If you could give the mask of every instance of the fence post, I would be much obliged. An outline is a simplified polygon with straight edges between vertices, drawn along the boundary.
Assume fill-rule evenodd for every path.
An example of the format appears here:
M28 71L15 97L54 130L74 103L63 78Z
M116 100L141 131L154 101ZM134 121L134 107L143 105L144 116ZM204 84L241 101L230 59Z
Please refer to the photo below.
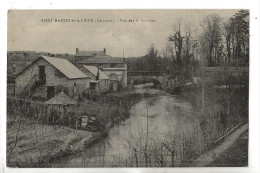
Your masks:
M138 167L138 158L136 149L134 147L134 152L136 163L136 167Z
M78 121L78 117L76 117L76 129L77 131Z

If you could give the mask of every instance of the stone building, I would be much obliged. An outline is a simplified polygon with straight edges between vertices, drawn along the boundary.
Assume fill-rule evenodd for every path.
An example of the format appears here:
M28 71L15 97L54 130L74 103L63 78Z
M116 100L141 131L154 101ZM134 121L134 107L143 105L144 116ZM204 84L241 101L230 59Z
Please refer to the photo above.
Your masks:
M81 61L92 57L95 56L106 56L106 51L105 47L103 51L81 51L77 48L76 48L75 63L76 64Z
M41 56L34 61L19 73L17 75L15 79L15 95L22 98L28 98L30 97L44 100L49 99L55 96L59 92L63 91L71 97L79 97L83 95L90 86L90 78L71 63L65 59L51 57Z
M81 65L83 66L79 69L83 72L88 76L90 77L90 88L95 90L99 93L101 94L102 93L109 90L110 88L110 78L102 71L95 66L93 66Z
M76 48L76 55L75 57L76 66L80 67L83 65L91 66L95 66L101 70L108 76L109 76L111 81L116 82L121 86L123 87L127 86L127 65L125 62L124 58L115 58L108 55L106 55L106 50L102 51L80 51Z

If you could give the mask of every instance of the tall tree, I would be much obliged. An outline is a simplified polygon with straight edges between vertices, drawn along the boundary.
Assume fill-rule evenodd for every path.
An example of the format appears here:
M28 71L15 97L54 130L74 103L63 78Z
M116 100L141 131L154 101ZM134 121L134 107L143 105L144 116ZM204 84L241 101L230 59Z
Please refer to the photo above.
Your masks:
M192 67L195 61L194 60L193 47L194 41L192 38L192 33L191 28L192 28L190 24L186 24L185 29L181 24L181 22L178 22L174 27L174 34L169 37L169 42L173 44L173 49L169 49L172 54L173 62L174 60L175 67L174 69L175 73L180 74L184 77L189 77L192 71Z
M247 10L240 10L232 17L226 22L224 24L223 34L225 39L226 56L227 61L232 65L237 64L235 65L243 66L247 64L248 64L249 56L249 11Z
M242 63L242 64L247 62L249 58L249 11L247 10L241 10L235 14L233 18L232 16L230 19L230 24L232 28L233 32L234 30L232 37L233 59L237 61L238 63Z
M232 50L231 46L231 42L232 36L234 32L232 28L232 25L230 21L226 23L224 23L223 35L225 39L226 53L226 57L225 61L228 62L232 61L231 60L232 53L231 48Z
M128 69L131 71L164 71L165 69L165 65L161 57L160 56L159 51L153 46L155 45L151 45L151 47L147 50L147 54L144 56L136 58L127 58L126 60L128 65Z
M193 71L194 59L194 50L193 50L195 45L193 44L196 44L192 38L191 25L186 25L185 30L185 35L183 45L183 51L182 55L183 63L183 67L184 75L188 77L191 73Z
M155 45L150 45L152 46L148 49L147 53L148 61L148 67L149 65L148 69L149 71L153 71L158 70L158 64L159 66L158 57L159 55L158 50L153 46Z
M204 18L202 23L201 25L203 29L203 32L200 38L200 44L206 58L208 66L217 66L221 59L222 47L221 43L222 39L221 28L221 20L222 20L219 15L212 14L214 15L210 15Z
M181 23L179 22L175 27L174 25L175 31L175 33L171 36L169 37L169 41L174 43L176 55L176 61L175 59L176 66L176 70L178 71L182 71L183 66L183 62L181 57L183 45L183 38L181 34Z

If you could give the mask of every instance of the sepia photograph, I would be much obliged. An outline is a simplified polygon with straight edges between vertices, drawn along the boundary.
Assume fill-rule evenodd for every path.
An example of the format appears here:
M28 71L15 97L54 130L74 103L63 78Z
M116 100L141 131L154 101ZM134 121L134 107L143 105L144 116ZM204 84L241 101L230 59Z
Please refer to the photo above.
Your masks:
M109 168L113 167L126 168L173 167L248 167L249 117L249 23L250 9L170 9L74 10L13 10L8 10L7 19L7 83L6 116L6 167L13 168Z

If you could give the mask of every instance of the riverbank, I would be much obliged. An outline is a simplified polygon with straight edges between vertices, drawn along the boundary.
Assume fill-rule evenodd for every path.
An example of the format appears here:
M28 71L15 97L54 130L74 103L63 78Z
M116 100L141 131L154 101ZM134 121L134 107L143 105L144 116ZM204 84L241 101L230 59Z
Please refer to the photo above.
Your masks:
M95 102L85 101L80 103L76 108L73 116L82 114L90 116L97 116L105 127L105 131L99 132L91 132L83 130L77 130L63 126L43 124L37 121L25 117L13 124L8 126L7 131L7 155L9 160L7 163L7 167L49 167L52 162L66 156L80 152L91 145L104 137L108 133L106 133L114 124L122 122L130 116L129 111L131 106L142 99L143 95L139 93L122 91L117 93L110 93L103 96Z
M190 165L188 166L195 167L200 167L204 166L209 167L238 167L247 166L248 164L248 123L247 123L240 126L233 131L227 136L217 145L212 149L204 154L198 158Z
M56 158L62 155L68 154L68 152L76 152L81 150L84 146L85 141L89 140L94 134L90 132L86 131L76 130L70 128L47 125L32 122L31 120L25 120L20 124L20 128L18 125L11 126L12 129L7 129L7 152L8 157L6 157L10 160L6 163L8 167L46 167L52 159ZM13 152L8 152L12 149L13 147ZM19 131L16 130L19 129Z
M210 167L244 167L248 166L248 129L247 131L240 135L236 142L232 144L232 145L219 155L219 157L214 160L214 161L207 165L205 166Z
M225 86L221 85L205 84L203 90L201 85L197 85L194 84L181 87L181 92L177 92L179 97L180 97L192 104L194 115L198 116L199 123L199 127L202 131L203 137L203 146L198 155L196 155L193 157L188 157L184 159L182 165L189 166L192 162L192 161L200 156L204 153L211 151L211 149L215 147L214 142L218 140L222 136L242 122L248 122L248 88L243 85L239 85L239 87L235 85L229 85ZM164 89L165 92L172 94L174 94L176 90L170 90ZM244 143L245 149L243 150L247 150L247 146ZM230 163L230 166L234 165L234 163ZM225 163L228 167L229 162ZM223 162L218 164L224 164Z

